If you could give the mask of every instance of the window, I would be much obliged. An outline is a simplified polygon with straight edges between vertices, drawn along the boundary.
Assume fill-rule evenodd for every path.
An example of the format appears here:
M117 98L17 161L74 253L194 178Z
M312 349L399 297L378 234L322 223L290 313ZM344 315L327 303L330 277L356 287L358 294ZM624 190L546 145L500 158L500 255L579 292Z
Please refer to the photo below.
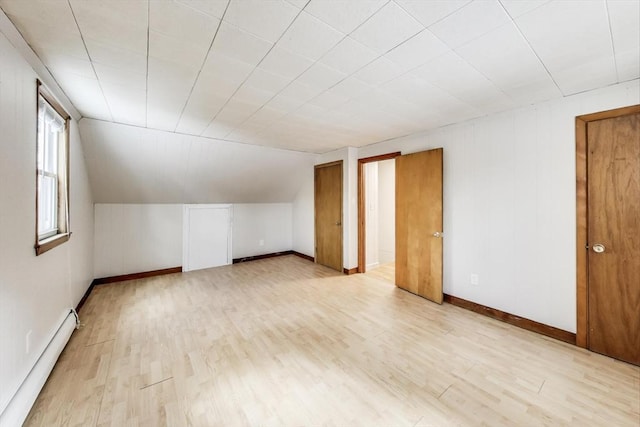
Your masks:
M68 132L69 116L63 109L38 81L37 145L36 149L37 159L36 165L37 185L36 224L36 255L39 255L67 241L70 235L69 229L68 198Z

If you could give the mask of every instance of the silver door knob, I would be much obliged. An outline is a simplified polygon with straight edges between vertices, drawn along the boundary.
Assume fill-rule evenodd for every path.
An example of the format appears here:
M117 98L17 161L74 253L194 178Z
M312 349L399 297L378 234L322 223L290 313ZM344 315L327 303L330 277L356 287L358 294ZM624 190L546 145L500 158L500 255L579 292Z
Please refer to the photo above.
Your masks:
M433 237L439 238L442 237L442 233L440 232L434 232L433 235Z
M593 251L597 253L601 253L605 252L605 246L601 244L597 244L593 245Z

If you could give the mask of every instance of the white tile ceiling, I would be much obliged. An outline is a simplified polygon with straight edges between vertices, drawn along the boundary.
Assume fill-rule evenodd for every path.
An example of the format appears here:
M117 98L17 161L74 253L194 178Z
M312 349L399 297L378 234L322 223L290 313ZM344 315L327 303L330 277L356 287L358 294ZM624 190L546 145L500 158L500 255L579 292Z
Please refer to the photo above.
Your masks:
M503 110L589 90L640 77L640 0L119 0L0 0L0 5L84 117L180 133L318 153L346 146L359 146Z

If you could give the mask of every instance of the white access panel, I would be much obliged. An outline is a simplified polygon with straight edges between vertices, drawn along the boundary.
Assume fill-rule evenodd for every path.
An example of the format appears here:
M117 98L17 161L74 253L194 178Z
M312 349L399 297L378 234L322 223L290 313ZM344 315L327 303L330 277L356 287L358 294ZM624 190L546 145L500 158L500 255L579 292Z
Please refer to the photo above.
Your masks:
M183 264L183 272L232 264L232 204L201 205L184 205Z

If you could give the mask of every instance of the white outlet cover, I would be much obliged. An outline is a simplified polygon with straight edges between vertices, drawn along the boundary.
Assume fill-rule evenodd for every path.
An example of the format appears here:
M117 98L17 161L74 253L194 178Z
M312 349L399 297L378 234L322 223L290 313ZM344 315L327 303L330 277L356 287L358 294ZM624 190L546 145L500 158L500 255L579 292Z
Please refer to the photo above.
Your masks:
M479 276L476 274L471 274L470 277L470 284L473 285L479 285Z

